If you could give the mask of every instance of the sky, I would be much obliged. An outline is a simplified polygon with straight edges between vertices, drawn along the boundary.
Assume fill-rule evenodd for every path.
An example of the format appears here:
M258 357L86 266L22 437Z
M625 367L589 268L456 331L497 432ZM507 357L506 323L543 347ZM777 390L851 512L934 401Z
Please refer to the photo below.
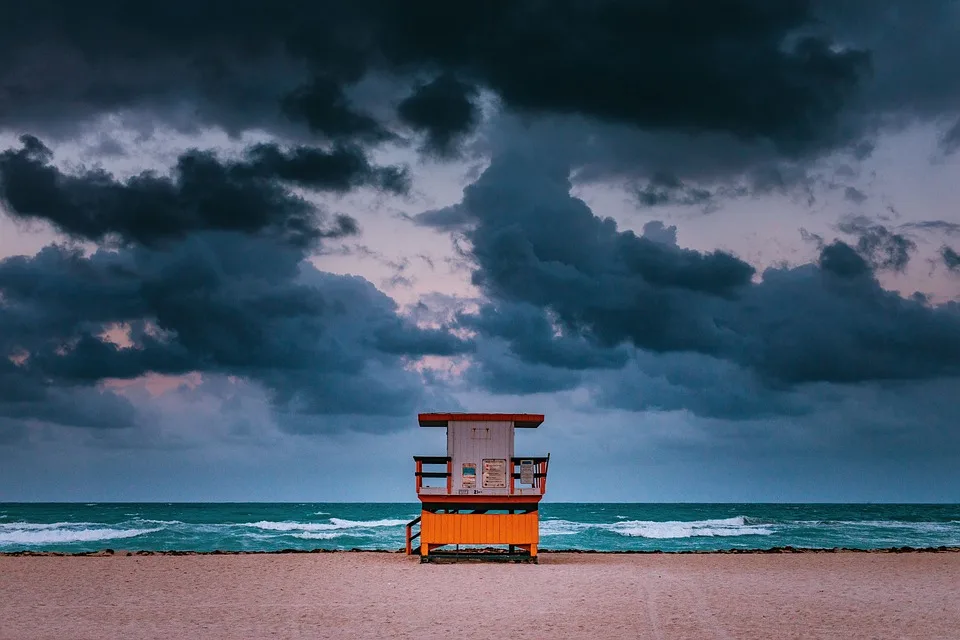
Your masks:
M960 502L960 58L960 3L952 0L646 0L341 2L278 0L270 5L172 0L160 3L0 2L0 266L0 501L414 501L413 455L444 452L443 430L417 428L419 411L529 412L547 415L542 427L517 434L517 453L552 454L548 501L694 501Z

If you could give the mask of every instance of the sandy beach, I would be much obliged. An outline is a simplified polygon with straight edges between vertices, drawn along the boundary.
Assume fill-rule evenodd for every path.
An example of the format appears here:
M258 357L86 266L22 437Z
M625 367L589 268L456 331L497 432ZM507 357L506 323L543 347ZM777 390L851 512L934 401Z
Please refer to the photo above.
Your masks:
M878 638L955 639L960 625L956 588L960 581L960 553L845 553L657 555L543 554L540 565L470 564L421 565L417 559L390 553L326 553L316 554L71 557L0 557L0 638L379 638L728 638Z

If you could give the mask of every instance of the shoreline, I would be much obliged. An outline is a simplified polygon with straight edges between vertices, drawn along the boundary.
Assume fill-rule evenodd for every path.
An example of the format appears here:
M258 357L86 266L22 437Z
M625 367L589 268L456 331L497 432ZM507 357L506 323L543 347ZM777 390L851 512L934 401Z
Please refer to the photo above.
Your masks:
M894 547L865 549L842 547L825 548L781 546L758 549L682 550L673 551L655 550L595 550L573 549L540 549L538 555L564 554L617 555L751 555L774 554L899 554L922 553L960 553L960 546L914 547ZM403 555L406 550L370 549L321 549L239 550L219 550L205 551L183 550L117 550L107 548L96 551L78 552L38 551L27 550L0 552L0 557L100 557L123 556L206 556L320 554L370 554ZM486 549L474 552L481 555L492 552Z

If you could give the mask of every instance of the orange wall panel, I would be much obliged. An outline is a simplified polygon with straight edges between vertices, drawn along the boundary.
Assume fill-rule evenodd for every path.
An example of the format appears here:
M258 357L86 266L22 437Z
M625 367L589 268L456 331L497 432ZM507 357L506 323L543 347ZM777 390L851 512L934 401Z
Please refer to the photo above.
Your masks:
M538 513L518 514L443 514L423 512L421 524L421 538L423 543L436 544L535 544L539 542Z

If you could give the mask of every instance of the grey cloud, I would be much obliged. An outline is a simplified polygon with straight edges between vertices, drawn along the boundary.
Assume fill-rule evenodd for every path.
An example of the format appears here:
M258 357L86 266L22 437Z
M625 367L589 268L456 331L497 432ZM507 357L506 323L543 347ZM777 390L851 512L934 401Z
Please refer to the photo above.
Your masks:
M624 368L615 372L598 372L588 377L584 384L590 391L593 401L600 407L636 411L687 411L701 417L735 421L790 416L794 417L806 415L814 409L814 403L801 392L771 386L751 371L730 361L691 353L651 354L637 351Z
M337 147L330 151L302 146L286 151L271 143L251 146L242 161L221 161L212 153L193 150L181 155L170 177L146 172L122 181L101 170L87 170L75 175L64 173L52 163L52 152L33 136L22 136L22 148L0 153L0 193L8 211L17 218L47 220L71 236L99 242L118 237L121 242L136 242L149 245L206 230L232 230L250 233L268 233L283 237L296 244L311 244L323 238L356 234L357 222L344 215L336 216L331 227L325 227L326 216L290 190L288 184L316 190L342 192L367 185L399 193L407 188L406 172L398 167L374 167L359 148Z
M463 205L479 223L468 234L478 266L472 280L495 298L550 307L565 324L591 333L601 344L615 344L631 338L641 347L656 350L693 347L709 350L716 336L702 321L707 319L690 308L710 304L711 298L731 295L752 277L753 267L722 251L705 254L669 246L617 230L614 220L596 218L584 202L569 196L570 183L564 167L550 167L527 158L516 156L497 159L478 181L466 189ZM641 312L647 307L664 311L658 315Z
M661 243L670 246L677 247L677 227L673 225L669 226L665 226L661 221L651 221L644 224L642 231L642 237L646 238L652 241Z
M609 0L548 5L530 0L498 6L476 1L446 5L423 0L398 6L376 0L351 5L329 2L281 2L266 15L242 5L226 9L174 1L163 11L144 7L121 12L104 0L85 3L82 12L63 0L43 6L10 4L0 40L6 64L0 76L7 97L0 101L0 128L68 131L102 113L138 113L187 128L217 125L229 131L264 130L291 136L305 135L301 127L324 139L370 145L399 140L393 129L404 123L426 133L426 152L449 152L478 121L474 90L486 89L523 125L495 133L508 139L548 137L551 118L570 130L561 140L539 141L585 169L581 178L626 174L633 180L665 173L679 177L687 187L678 196L649 186L640 190L643 201L701 202L719 186L736 184L719 195L730 198L751 190L809 188L809 163L833 152L849 153L855 161L869 156L876 133L914 118L955 116L960 86L947 60L956 59L958 20L949 0L883 0L878 4L853 0L829 2L735 0L722 5L696 0L668 3ZM372 115L381 104L353 104L356 87L382 77L389 116Z
M687 206L700 205L705 205L711 201L713 195L709 190L685 185L680 179L672 175L659 173L654 175L644 187L637 189L636 196L641 205L647 207L654 207L664 205L683 205Z
M844 190L844 198L855 204L861 204L868 199L868 196L862 191L854 187L847 186Z
M85 388L110 378L135 378L146 373L179 374L195 371L234 375L257 382L269 391L278 410L315 415L346 413L392 414L410 409L420 396L419 376L405 367L405 359L428 354L447 355L469 351L471 345L447 335L443 329L420 330L400 317L395 303L364 279L322 273L303 260L303 254L270 240L223 232L199 234L160 250L139 246L114 251L100 250L87 258L77 251L51 245L34 257L13 257L0 262L0 298L3 302L1 347L5 358L20 359L13 376L22 383L43 379L46 387ZM125 327L129 346L106 339L105 332L116 327Z
M911 253L916 250L917 244L908 237L891 231L884 226L875 224L864 218L854 218L849 220L841 222L838 227L842 232L857 236L857 250L871 265L875 269L880 270L887 269L900 272L905 270L909 262Z
M939 143L941 151L946 155L950 155L960 149L960 118L958 118L956 122L948 129L944 133L940 139Z
M557 368L546 364L526 362L514 354L508 345L498 340L485 340L478 344L477 351L472 364L465 373L464 382L495 394L508 395L524 395L542 393L551 393L570 390L579 386L583 378L583 371Z
M956 113L960 89L951 61L960 56L960 43L956 37L960 23L955 2L948 0L905 1L901 0L818 0L810 5L813 13L828 26L839 41L856 43L871 53L871 80L863 84L858 96L850 102L850 108L853 113L902 114L911 117L927 117Z
M419 226L431 227L443 231L456 231L466 228L471 222L469 215L460 207L455 205L448 207L422 212L411 217L412 221Z
M20 122L142 107L162 112L185 102L205 121L262 125L275 119L282 106L325 135L367 134L378 127L343 100L343 88L379 68L396 74L437 69L490 86L511 109L523 112L581 113L598 119L650 126L730 131L738 135L767 137L797 146L821 135L859 84L869 55L859 49L835 50L829 33L797 33L814 24L815 15L802 2L772 6L751 0L740 0L725 8L699 2L666 5L628 2L574 3L549 8L530 1L495 7L479 1L442 6L432 2L407 3L401 8L387 1L356 4L284 2L266 14L231 4L227 21L219 9L176 2L163 12L147 8L117 12L109 2L87 2L81 14L68 2L55 2L41 11L25 5L8 7L7 29L0 33L9 64L1 78L20 98L0 104L5 121ZM434 131L448 115L434 111L426 115ZM711 87L712 99L704 101L696 87ZM648 83L630 82L631 91L624 91L627 79L646 78ZM314 78L301 79L307 69Z
M902 243L873 227L855 228L868 239L856 248L839 241L822 245L817 264L766 269L759 283L752 282L753 268L735 257L721 252L706 254L656 243L617 229L614 221L600 219L581 201L569 195L571 185L563 167L546 166L515 155L497 158L475 184L467 188L461 206L473 217L476 227L467 233L476 265L473 280L495 304L525 304L551 312L565 331L606 349L627 342L644 351L697 353L737 365L772 387L820 382L853 383L872 380L932 378L960 373L960 311L953 305L932 306L921 298L904 298L879 286L874 269L898 266L904 257ZM513 335L512 351L542 365L550 359L521 346L533 337L543 340L543 326L537 331ZM483 333L499 337L505 333L499 325L477 324Z
M941 256L946 267L951 271L960 272L960 255L957 251L947 246L941 247Z
M901 229L910 231L914 230L919 231L935 233L951 236L960 236L960 224L941 220L925 220L916 222L906 223L900 226Z
M822 271L844 279L850 279L864 277L868 278L872 275L870 266L864 258L853 248L838 240L822 247L820 253L817 264Z
M142 421L142 417L136 407L126 398L111 390L82 386L59 387L52 381L8 359L10 354L6 353L0 362L0 419L6 419L26 429L30 423L36 421L67 426L89 427L99 429L121 429L130 427ZM10 323L0 320L0 328L6 331L11 330ZM1 345L7 340L0 340Z
M619 369L627 362L628 354L624 348L604 348L579 335L558 334L543 309L527 304L503 304L498 306L485 305L475 314L461 314L458 325L478 332L484 336L500 338L508 344L513 355L528 364L543 364L556 369L576 370L614 368Z
M357 139L375 143L390 139L393 135L371 116L355 109L338 80L328 75L321 75L313 78L311 82L300 86L283 97L280 101L282 111L293 120L303 120L311 130L332 139Z
M478 91L475 87L459 80L451 74L444 74L419 87L409 96L399 103L397 110L400 118L404 123L426 134L425 150L429 153L443 157L455 156L459 154L459 145L464 135L471 131L479 122L480 112L475 102Z
M912 380L954 375L960 370L960 309L953 305L933 306L919 298L906 298L882 288L862 258L851 249L845 255L842 269L834 268L822 258L819 267L813 265L765 270L761 283L745 291L739 305L726 307L720 321L734 329L733 338L726 346L727 356L771 379L788 383L824 382L851 383L873 380ZM824 255L831 246L839 249L844 245L838 242L824 248ZM856 267L857 258L866 266Z

